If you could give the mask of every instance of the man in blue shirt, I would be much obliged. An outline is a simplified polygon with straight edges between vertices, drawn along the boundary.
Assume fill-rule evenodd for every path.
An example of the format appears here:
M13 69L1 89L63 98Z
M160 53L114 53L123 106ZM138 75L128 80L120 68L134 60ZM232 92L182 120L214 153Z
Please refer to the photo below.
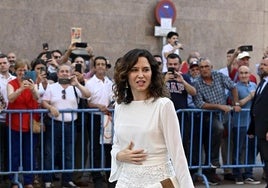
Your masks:
M255 142L252 140L255 138L250 138L248 142L248 148L246 151L245 147L247 136L247 130L250 120L249 111L243 111L239 113L234 113L233 130L233 165L246 164L254 164L256 152L255 151ZM242 109L250 109L255 92L256 88L256 83L249 81L250 75L250 69L246 66L241 66L238 70L238 74L239 80L236 85L238 92L239 102ZM243 177L242 175L241 168L233 168L233 174L235 178L235 183L239 185L244 184L244 182L248 184L260 184L260 181L255 180L253 176L253 171L252 166L244 169ZM247 161L243 160L244 157Z

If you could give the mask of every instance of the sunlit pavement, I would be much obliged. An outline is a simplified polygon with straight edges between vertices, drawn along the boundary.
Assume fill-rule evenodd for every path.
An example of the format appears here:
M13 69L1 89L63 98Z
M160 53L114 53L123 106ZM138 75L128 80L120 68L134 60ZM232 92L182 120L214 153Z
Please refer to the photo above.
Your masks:
M256 179L261 181L261 184L255 185L246 184L240 185L236 185L234 181L231 181L223 180L220 185L212 186L209 187L224 188L230 187L235 188L241 188L239 187L248 188L265 188L266 184L264 180L262 180L262 176L263 170L262 168L255 168L253 174ZM195 185L196 188L205 188L205 185L201 182L200 182ZM217 174L223 179L223 171L224 170L221 169L217 170Z

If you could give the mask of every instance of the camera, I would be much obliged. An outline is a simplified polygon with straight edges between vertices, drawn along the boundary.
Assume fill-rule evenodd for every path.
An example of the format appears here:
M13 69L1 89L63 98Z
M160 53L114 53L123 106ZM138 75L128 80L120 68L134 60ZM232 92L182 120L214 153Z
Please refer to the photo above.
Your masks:
M168 72L171 72L169 73L174 74L175 72L175 71L174 67L168 67Z
M253 46L251 45L242 45L244 46L240 46L239 49L241 52L244 51L253 51Z
M77 42L76 41L75 46L81 48L86 48L87 47L87 43L85 42Z
M68 78L59 78L58 81L59 84L70 84L71 82L72 81Z

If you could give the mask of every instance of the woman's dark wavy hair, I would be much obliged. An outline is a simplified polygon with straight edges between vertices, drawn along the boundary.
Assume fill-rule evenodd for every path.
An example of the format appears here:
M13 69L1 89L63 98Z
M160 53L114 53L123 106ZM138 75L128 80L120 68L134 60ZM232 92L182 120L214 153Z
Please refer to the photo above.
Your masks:
M169 95L168 91L164 82L163 76L159 69L159 66L150 52L144 49L133 49L126 53L120 60L115 67L114 74L114 81L115 83L114 88L115 98L118 104L121 104L122 102L126 104L131 103L133 100L133 96L128 81L128 76L132 68L137 62L139 57L145 57L148 61L151 67L152 75L151 79L151 83L149 86L148 98L154 97L154 101L155 100L160 97L168 97Z
M35 67L40 64L44 65L46 68L46 64L44 60L42 59L34 59L31 63L31 67L32 69L30 70L34 71Z

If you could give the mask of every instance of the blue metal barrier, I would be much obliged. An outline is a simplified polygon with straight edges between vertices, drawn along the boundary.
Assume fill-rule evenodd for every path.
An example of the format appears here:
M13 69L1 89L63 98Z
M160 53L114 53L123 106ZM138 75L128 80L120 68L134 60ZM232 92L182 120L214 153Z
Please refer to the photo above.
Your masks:
M198 176L202 178L206 186L209 187L208 181L205 174L203 171L207 169L211 168L212 156L212 146L214 141L216 141L212 139L212 128L213 118L218 117L219 121L224 125L225 138L227 138L227 150L223 152L223 148L221 146L221 153L225 152L227 157L226 162L221 164L219 168L238 168L259 167L263 167L263 165L260 161L256 161L257 153L258 155L256 137L254 139L254 162L248 164L248 154L249 142L247 136L245 138L245 153L246 153L244 158L245 162L241 165L237 159L235 164L233 162L233 158L239 159L239 147L234 151L235 155L232 154L233 146L233 141L239 146L240 135L240 129L236 129L238 130L236 135L233 135L234 127L240 127L241 123L240 118L241 112L245 116L247 116L246 125L246 129L247 131L250 121L249 109L242 109L240 113L234 112L233 111L225 114L221 112L213 110L189 109L183 109L177 111L180 121L180 125L182 138L190 170L193 169L198 169L198 173L197 171L194 176ZM204 143L207 138L204 138L203 135L204 131L209 131L208 155L209 156L204 156ZM199 157L197 161L193 160L195 156ZM234 119L235 114L238 118L238 120ZM209 118L209 121L204 121L205 118ZM208 126L204 123L208 123L209 128L205 128ZM233 139L233 136L236 136L236 140ZM207 157L207 160L204 159ZM194 145L197 144L198 146ZM218 157L222 158L221 156Z
M18 169L15 170L11 168L12 164L12 159L11 155L13 151L11 150L13 144L11 140L12 132L10 128L11 126L11 116L9 116L9 128L7 134L9 135L8 148L9 153L8 168L7 170L1 170L0 175L7 175L14 174L14 179L11 183L18 184L21 188L21 178L23 174L38 174L55 173L76 172L109 171L111 168L105 168L104 161L104 154L103 143L102 146L102 158L100 167L98 168L93 166L93 154L88 146L88 142L93 142L93 140L85 140L85 134L81 134L82 138L76 138L81 140L81 153L83 154L87 148L90 155L89 167L84 164L88 159L81 155L80 163L81 168L75 168L75 159L76 155L75 146L75 136L74 136L76 132L74 128L75 121L73 119L71 123L72 129L72 155L71 159L72 167L69 169L64 168L65 164L64 155L65 157L64 136L62 137L61 144L60 164L55 165L56 161L55 157L58 151L55 151L54 148L55 143L52 135L52 165L51 169L45 169L45 162L44 157L45 153L44 146L45 146L44 139L45 135L43 131L39 134L30 133L30 147L36 149L34 145L38 144L39 150L34 154L32 150L28 155L31 162L30 170L25 170L23 167L23 152L20 152ZM35 110L8 110L2 111L3 113L14 114L19 114L20 122L20 130L19 132L20 136L18 141L20 142L20 151L22 151L23 136L22 135L22 114L29 113L32 119L35 113L42 115L41 116L40 120L43 125L49 120L52 128L52 134L54 136L53 127L55 126L55 122L54 118L48 120L47 116L48 110L40 109ZM94 130L93 121L93 115L97 113L102 114L96 109L79 109L77 110L61 110L60 113L62 113L64 119L64 113L72 113L72 118L75 112L81 114L80 118L82 123L78 125L82 133L85 133L89 129ZM87 122L87 126L84 121L86 116L91 116L91 122ZM38 143L34 143L34 137L38 136ZM36 161L34 164L34 158L39 157L38 162L36 167ZM64 126L61 133L64 134ZM32 124L30 124L30 128L32 131ZM113 111L110 112L113 113ZM91 150L92 151L92 145Z
M22 174L38 174L55 173L78 172L108 171L111 169L105 167L103 138L100 138L102 155L101 156L101 164L99 168L93 166L93 153L94 153L92 144L88 147L88 143L93 143L93 138L87 141L85 133L91 129L91 133L94 128L93 123L95 113L102 114L98 109L80 109L76 110L60 110L64 117L64 113L72 113L72 118L75 112L76 113L80 114L81 123L77 125L81 133L79 138L78 138L81 144L81 157L78 164L79 168L76 168L77 163L75 162L76 158L75 137L76 132L74 127L75 121L71 121L72 129L72 168L68 169L64 169L65 163L64 154L64 137L62 137L62 149L60 159L60 163L58 165L55 157L58 151L54 151L54 138L52 141L52 165L51 169L45 169L45 163L44 156L45 152L44 137L45 135L43 131L39 134L30 133L31 147L34 147L34 137L37 136L38 144L38 151L34 154L32 151L29 155L31 163L30 170L23 169L23 156L21 151L20 156L19 167L16 171L11 169L12 160L11 155L12 152L11 147L11 128L8 132L9 138L9 161L8 170L0 172L0 175L14 174L14 183L18 184L21 187L22 186L20 178ZM194 175L202 178L206 187L209 187L208 181L203 171L206 169L211 168L211 148L213 143L211 142L213 118L218 117L220 121L227 119L225 125L229 136L232 132L232 117L230 113L223 117L223 114L217 111L194 109L186 109L176 111L181 121L181 133L190 170L195 169L198 171ZM227 161L226 164L222 164L220 168L231 168L254 167L263 167L263 163L255 161L251 164L246 163L244 164L233 164L231 155L232 145L231 137L228 137ZM48 111L43 109L36 110L6 110L2 113L19 113L22 123L22 113L30 113L31 118L36 113L42 115L40 120L42 124L46 124L46 121L50 121L51 126L53 127L55 123L54 119L47 119L47 115ZM208 118L209 126L208 132L210 142L208 144L208 153L206 164L203 154L203 148L204 140L203 136L204 128L204 118ZM85 152L89 152L88 159L83 155ZM85 119L89 117L90 121L85 125ZM20 131L20 140L22 144L22 131ZM257 148L254 152L255 156L257 155ZM104 126L101 129L102 135L104 130ZM249 110L241 110L248 113L249 113ZM37 163L33 162L36 157ZM62 130L62 134L64 134L64 127ZM20 145L20 152L22 149L22 145ZM248 145L248 142L246 142L246 149ZM86 165L87 159L89 166ZM102 115L102 117L102 123L104 120ZM247 162L247 154L245 158ZM54 135L53 130L51 135ZM240 122L238 119L238 125ZM239 134L237 138L239 139Z

